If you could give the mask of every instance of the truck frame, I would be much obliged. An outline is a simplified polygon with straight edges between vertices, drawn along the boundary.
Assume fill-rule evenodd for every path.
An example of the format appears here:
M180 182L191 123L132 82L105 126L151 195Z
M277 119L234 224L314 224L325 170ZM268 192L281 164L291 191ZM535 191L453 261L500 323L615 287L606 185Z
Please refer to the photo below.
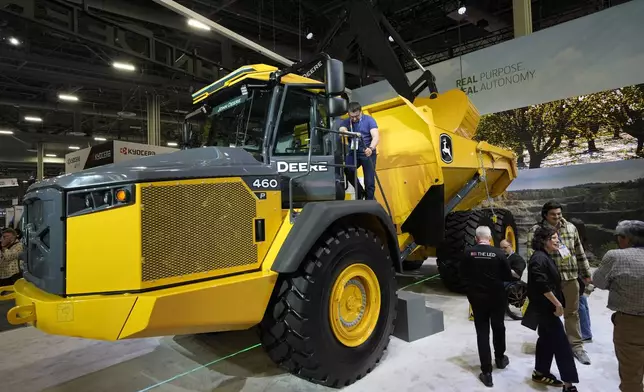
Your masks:
M331 387L344 387L366 376L379 362L394 330L397 301L396 273L419 266L428 256L437 256L441 276L450 289L459 291L458 255L473 239L477 225L490 225L496 242L508 237L517 248L516 226L509 210L474 209L482 200L502 194L518 173L514 153L473 139L480 115L460 89L438 94L429 72L419 84L430 88L430 97L400 96L362 108L378 122L381 140L378 151L376 200L348 200L346 171L346 143L359 135L333 129L334 119L346 113L343 63L324 55L282 70L264 64L246 65L192 94L196 110L186 116L184 150L91 169L31 184L24 199L26 248L24 277L11 287L0 288L16 305L6 314L10 324L30 324L47 333L93 339L112 340L247 329L258 325L262 343L272 361L302 378ZM203 147L195 141L194 124L200 122L212 146ZM316 69L324 72L323 82L302 75L312 75Z

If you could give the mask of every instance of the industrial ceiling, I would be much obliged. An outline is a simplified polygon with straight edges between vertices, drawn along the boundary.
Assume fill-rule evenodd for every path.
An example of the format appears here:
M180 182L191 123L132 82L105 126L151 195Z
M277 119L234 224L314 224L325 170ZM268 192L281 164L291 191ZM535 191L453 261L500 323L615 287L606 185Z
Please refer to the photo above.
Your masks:
M182 117L191 108L190 93L243 64L258 63L280 65L256 52L236 44L216 33L194 27L183 17L151 0L0 0L0 130L13 132L0 133L0 177L16 177L23 181L35 174L36 142L45 142L45 175L55 175L63 171L62 158L72 148L80 148L100 142L94 139L118 139L146 143L146 97L157 94L161 100L161 143L177 141ZM373 2L426 66L510 39L513 35L512 0L467 0L467 14L461 15L456 11L464 2L456 0L382 0ZM180 4L253 41L291 60L306 59L319 51L321 43L348 2L343 0L177 0ZM533 0L532 4L534 32L626 1L586 0ZM376 66L361 56L358 47L349 46L332 55L345 61L348 87L355 88L381 79ZM408 71L415 68L398 49L401 62ZM116 68L115 63L133 64L135 69Z

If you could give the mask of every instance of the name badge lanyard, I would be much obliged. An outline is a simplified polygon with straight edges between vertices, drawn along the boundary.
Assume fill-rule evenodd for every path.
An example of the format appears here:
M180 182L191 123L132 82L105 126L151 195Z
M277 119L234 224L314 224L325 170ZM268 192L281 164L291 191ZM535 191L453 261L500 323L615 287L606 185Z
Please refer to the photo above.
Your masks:
M358 148L359 141L358 138L354 137L353 137L351 139L351 145L350 149L353 150L357 150ZM351 132L355 132L354 129L353 123L350 119L350 124ZM361 116L357 124L358 128L362 120L362 118ZM360 138L362 138L362 135L360 135Z

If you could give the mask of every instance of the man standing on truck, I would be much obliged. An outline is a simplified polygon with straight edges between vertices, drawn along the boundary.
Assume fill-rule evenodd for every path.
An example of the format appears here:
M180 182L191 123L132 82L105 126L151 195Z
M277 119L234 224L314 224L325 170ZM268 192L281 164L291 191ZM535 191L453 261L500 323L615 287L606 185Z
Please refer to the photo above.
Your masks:
M561 286L565 301L564 312L564 326L574 354L578 361L589 366L591 362L584 348L581 334L579 310L580 298L579 276L585 285L591 283L591 276L589 263L584 251L576 226L562 217L562 205L555 201L549 201L542 206L541 217L541 222L532 227L527 236L527 244L531 244L534 233L539 226L549 226L557 230L560 242L560 247L558 251L550 255L556 263L561 277ZM531 246L527 246L527 255L529 259L534 252Z
M362 199L364 194L366 200L375 200L375 172L376 168L377 152L376 148L379 142L379 135L377 123L373 117L362 113L362 106L357 102L350 102L348 106L348 118L341 121L339 130L345 132L355 132L360 134L359 138L354 140L350 143L349 150L346 160L347 165L356 165L356 169L349 169L345 170L347 178L356 191L356 199ZM361 166L363 169L366 192L364 192L359 182L355 183L355 172ZM354 150L356 151L357 163L354 163Z
M495 362L498 369L503 369L508 366L509 360L505 353L506 348L504 318L507 306L507 300L504 283L512 280L512 271L503 251L491 245L492 236L490 227L480 225L476 230L476 237L477 245L465 249L464 257L460 264L460 274L465 285L468 300L473 311L474 321L477 337L477 343L482 373L478 376L482 383L489 387L493 387L492 372L492 361L489 341L490 325L492 329Z

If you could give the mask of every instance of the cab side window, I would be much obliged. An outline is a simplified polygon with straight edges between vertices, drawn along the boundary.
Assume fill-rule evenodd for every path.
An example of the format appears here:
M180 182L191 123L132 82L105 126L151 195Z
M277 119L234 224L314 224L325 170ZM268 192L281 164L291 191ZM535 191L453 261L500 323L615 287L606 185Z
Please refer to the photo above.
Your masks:
M311 144L313 149L312 154L322 154L322 132L317 132L317 136L311 141L311 130L313 118L313 109L317 110L317 102L315 97L299 92L288 90L281 118L279 119L275 145L274 146L273 155L308 155ZM317 115L318 119L318 123L320 123L320 115Z

